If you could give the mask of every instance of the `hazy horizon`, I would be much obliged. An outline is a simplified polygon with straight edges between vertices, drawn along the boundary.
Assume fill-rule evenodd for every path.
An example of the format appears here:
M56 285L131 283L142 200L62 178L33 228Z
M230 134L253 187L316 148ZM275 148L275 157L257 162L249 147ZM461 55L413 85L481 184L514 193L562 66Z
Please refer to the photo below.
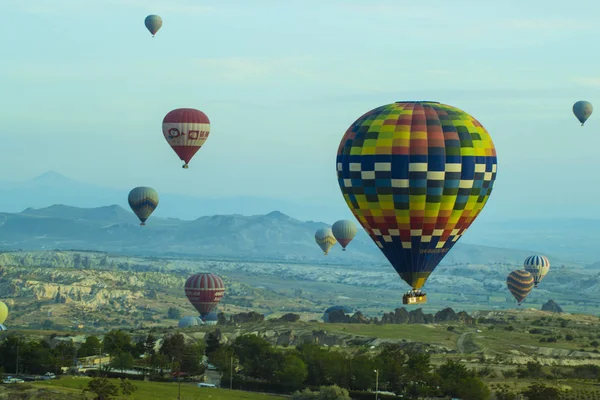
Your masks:
M0 35L5 59L0 65L0 86L3 92L0 134L4 134L1 181L25 181L50 170L84 183L117 188L151 185L159 192L208 197L259 196L339 210L340 215L350 215L339 189L335 171L335 156L341 136L354 120L372 108L400 100L435 100L461 108L478 119L491 134L498 152L498 175L490 200L474 225L503 218L600 218L595 202L598 195L593 160L597 157L599 116L593 114L583 128L572 114L571 106L578 99L598 103L600 57L586 45L600 30L593 17L600 11L600 4L587 0L575 7L565 3L550 8L547 2L506 2L501 6L463 1L401 4L385 1L229 2L225 5L215 1L196 2L180 0L164 3L133 0L84 3L74 0L53 0L38 4L7 0ZM211 119L211 136L186 170L162 137L161 123L165 113L180 106L202 109ZM143 25L147 14L161 14L164 25L153 39Z

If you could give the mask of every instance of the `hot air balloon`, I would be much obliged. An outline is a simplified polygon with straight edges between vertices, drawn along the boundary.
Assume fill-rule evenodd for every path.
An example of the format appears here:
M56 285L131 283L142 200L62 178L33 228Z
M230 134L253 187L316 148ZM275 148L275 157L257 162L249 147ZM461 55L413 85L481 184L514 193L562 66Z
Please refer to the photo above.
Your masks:
M342 247L343 251L345 251L348 244L352 241L355 236L357 232L356 225L352 221L348 220L339 220L334 223L332 227L332 232L337 242L339 242Z
M336 240L330 228L321 228L316 231L315 235L315 239L320 248L324 251L324 255L327 255L330 249L336 244Z
M586 121L591 115L593 111L592 104L587 101L577 101L573 106L573 112L577 119L581 122L582 127Z
M185 284L185 294L192 305L197 309L201 316L203 321L205 321L205 317L217 306L224 294L225 290L224 283L220 277L211 273L198 273L188 278Z
M147 187L136 187L129 192L128 201L131 208L141 221L141 225L145 225L145 221L149 218L158 205L159 201L158 193L153 188Z
M8 308L5 303L1 302L0 303L0 324L3 324L7 318L8 316Z
M195 154L207 140L210 132L210 122L207 116L201 111L189 108L183 108L170 111L163 119L162 129L165 138L171 147L184 163L183 168L187 169L190 161Z
M534 285L534 279L532 275L528 272L524 270L515 270L510 273L507 277L507 286L514 298L518 301L519 307L523 301L531 291Z
M419 290L439 263L477 217L488 200L496 177L497 161L495 147L489 134L477 120L458 108L430 101L404 101L378 107L364 114L349 127L339 145L336 162L338 183L349 208L404 281L413 289L403 296L403 304L426 303L426 295Z
M524 269L532 275L534 279L534 284L536 288L549 271L550 265L548 258L542 255L533 255L526 258L524 262Z
M148 15L145 19L144 23L145 23L146 28L149 30L152 35L153 38L155 35L162 26L162 19L160 16L156 15Z

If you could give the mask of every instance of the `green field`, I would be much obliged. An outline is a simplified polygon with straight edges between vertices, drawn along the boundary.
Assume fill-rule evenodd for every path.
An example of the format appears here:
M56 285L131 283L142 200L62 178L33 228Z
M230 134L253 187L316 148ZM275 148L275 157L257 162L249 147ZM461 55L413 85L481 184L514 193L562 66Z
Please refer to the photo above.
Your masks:
M185 384L181 383L181 400L202 400L206 399L217 400L261 400L268 399L273 400L282 399L282 397L265 394L213 388L199 388L194 384ZM153 400L176 399L178 394L178 385L175 383L165 383L134 381L130 381L138 388L134 394L129 397L121 396L116 399L143 400ZM33 386L40 389L44 389L57 390L66 393L81 393L81 391L91 379L86 377L67 377L56 380L50 381L33 382ZM118 385L118 379L110 379L113 381ZM92 398L91 393L88 397Z

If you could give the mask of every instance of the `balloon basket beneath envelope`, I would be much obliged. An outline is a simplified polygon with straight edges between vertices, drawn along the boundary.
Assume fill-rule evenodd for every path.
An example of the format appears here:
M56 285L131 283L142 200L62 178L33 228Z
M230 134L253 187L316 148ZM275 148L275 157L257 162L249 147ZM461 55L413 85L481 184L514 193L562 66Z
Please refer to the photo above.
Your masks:
M407 305L418 304L423 304L427 302L427 295L424 293L417 294L414 292L409 292L411 293L404 294L402 299L402 303Z

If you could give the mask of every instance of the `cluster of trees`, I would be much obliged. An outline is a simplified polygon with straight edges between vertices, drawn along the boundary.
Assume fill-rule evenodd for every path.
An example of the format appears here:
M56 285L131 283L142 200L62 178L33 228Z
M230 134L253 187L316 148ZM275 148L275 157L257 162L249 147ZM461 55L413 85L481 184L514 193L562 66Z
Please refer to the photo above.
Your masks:
M461 363L450 360L436 368L431 365L429 355L422 352L404 350L399 344L385 344L377 355L372 355L363 350L353 355L312 344L301 345L294 349L278 349L261 337L254 335L240 336L230 345L220 345L213 335L208 335L206 351L209 360L222 372L224 382L228 383L230 378L241 388L258 388L271 391L290 392L298 389L337 385L341 388L356 392L371 390L375 389L377 378L380 390L392 392L414 398L426 396L452 396L467 399L487 399L490 393L486 385L477 375L476 371L468 369ZM229 376L232 369L234 376Z
M36 339L28 340L22 336L8 335L0 344L0 367L6 372L14 373L41 374L48 372L60 373L61 367L72 367L76 365L77 358L110 354L111 363L101 366L105 373L111 370L123 371L135 367L146 367L159 377L165 369L181 372L191 375L198 375L204 372L202 361L204 354L204 341L186 342L183 335L179 333L165 336L159 351L155 350L158 338L150 333L146 337L134 342L129 334L120 330L116 330L107 333L102 340L95 336L88 336L83 344L78 347L71 341L60 341L53 347L49 341Z
M566 390L561 388L545 385L539 382L534 382L528 387L520 391L516 389L512 389L508 384L501 384L496 386L495 396L497 400L519 400L523 399L523 395L527 400L595 400L599 398L600 392L580 389Z

